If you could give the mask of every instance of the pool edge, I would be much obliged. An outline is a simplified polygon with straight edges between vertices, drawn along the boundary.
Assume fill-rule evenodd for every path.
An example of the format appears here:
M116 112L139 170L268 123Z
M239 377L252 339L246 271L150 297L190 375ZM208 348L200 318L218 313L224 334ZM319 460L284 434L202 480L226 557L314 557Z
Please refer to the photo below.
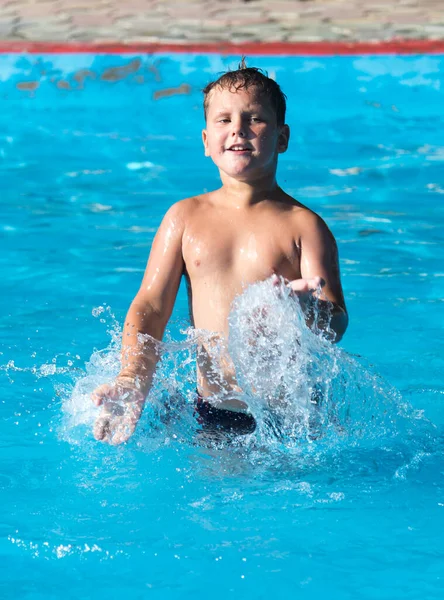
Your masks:
M58 54L83 53L105 54L162 53L210 53L228 55L236 54L257 55L308 55L313 56L340 55L427 54L444 54L444 40L406 39L394 39L394 40L370 42L366 41L346 42L329 41L315 42L300 42L294 43L286 42L222 43L194 43L188 44L167 42L137 43L66 42L36 42L14 41L0 41L0 54L13 54L27 53L31 54L50 53Z

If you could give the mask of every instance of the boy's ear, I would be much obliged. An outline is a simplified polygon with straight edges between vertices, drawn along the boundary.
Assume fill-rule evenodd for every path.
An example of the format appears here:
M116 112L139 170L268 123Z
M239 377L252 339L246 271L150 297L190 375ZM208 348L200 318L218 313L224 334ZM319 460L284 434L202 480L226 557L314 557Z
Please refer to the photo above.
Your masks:
M281 126L280 129L278 139L278 153L284 153L288 148L289 141L290 137L290 130L289 126L285 124L285 125Z
M205 151L205 156L210 156L208 145L207 133L205 129L202 132L202 139Z

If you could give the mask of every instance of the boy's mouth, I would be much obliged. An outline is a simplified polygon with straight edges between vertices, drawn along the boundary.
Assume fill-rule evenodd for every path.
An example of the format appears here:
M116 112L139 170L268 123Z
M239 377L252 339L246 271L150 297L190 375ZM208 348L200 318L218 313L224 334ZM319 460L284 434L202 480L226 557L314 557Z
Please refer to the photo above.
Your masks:
M234 144L228 148L226 149L229 151L237 153L250 153L252 152L252 148L248 145L240 144Z

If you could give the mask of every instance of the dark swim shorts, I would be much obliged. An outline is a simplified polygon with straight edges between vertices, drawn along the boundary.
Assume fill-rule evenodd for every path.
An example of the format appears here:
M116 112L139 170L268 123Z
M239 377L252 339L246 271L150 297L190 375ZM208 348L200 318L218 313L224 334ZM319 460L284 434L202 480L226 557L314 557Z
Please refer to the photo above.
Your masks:
M229 410L216 408L209 402L198 396L195 404L195 412L198 422L204 429L225 432L240 435L252 434L256 428L256 422L253 416L247 413L236 412Z

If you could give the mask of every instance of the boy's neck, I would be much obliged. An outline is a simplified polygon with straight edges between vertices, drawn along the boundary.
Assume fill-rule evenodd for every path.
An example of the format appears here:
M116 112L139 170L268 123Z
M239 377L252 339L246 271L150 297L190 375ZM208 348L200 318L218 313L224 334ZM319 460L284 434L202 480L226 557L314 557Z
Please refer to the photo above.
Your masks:
M224 203L231 205L235 208L246 208L265 200L272 200L280 189L277 183L274 174L272 177L266 176L263 178L248 182L244 181L239 181L232 178L222 177L222 186L221 190L224 196Z

